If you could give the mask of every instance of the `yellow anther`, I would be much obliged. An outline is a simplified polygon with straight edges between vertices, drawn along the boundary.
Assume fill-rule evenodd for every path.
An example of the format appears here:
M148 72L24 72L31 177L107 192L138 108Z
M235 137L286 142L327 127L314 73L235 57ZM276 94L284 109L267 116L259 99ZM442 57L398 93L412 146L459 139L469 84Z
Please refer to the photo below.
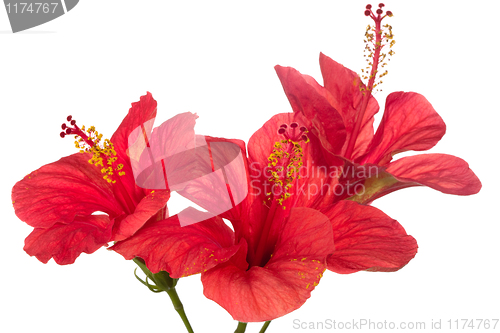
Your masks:
M303 165L302 160L303 156L301 143L288 139L275 142L274 149L268 158L269 162L268 167L272 169L266 170L269 176L268 181L278 187L281 193L269 192L265 194L270 198L271 194L274 194L278 204L286 210L286 206L282 203L291 196L290 190L295 179L298 178L298 169Z
M360 86L359 88L364 94L367 90L371 93L376 89L374 88L382 83L381 78L387 74L387 70L381 73L373 63L380 64L381 69L388 64L384 60L389 60L390 56L394 55L394 51L392 49L395 43L391 25L385 24L378 29L374 26L368 25L365 34L365 56L367 63L367 67L361 71L362 73L361 78L368 81L366 89ZM386 45L389 49L388 53L383 53L382 50ZM374 80L379 80L378 83Z

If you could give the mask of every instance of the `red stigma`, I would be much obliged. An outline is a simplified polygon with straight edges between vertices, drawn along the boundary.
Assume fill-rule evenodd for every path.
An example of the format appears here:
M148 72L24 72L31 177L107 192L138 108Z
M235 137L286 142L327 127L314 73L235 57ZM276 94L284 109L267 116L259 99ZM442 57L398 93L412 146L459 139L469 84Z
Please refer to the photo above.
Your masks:
M73 134L74 135L79 135L83 134L85 135L81 130L76 124L76 120L73 119L71 115L66 118L66 119L69 123L70 124L64 123L60 126L63 131L59 135L63 138L67 135Z
M306 134L308 131L306 127L304 126L299 126L299 124L295 122L294 122L289 125L285 124L281 124L277 131L279 135L281 135L287 140L298 142L303 141L308 142L309 140Z
M376 23L380 23L385 16L393 17L393 13L391 11L387 11L384 16L384 11L381 9L386 6L382 3L381 3L377 6L379 7L375 12L375 14L372 10L372 5L368 4L367 6L366 4L366 10L364 11L364 15L366 16L370 16Z

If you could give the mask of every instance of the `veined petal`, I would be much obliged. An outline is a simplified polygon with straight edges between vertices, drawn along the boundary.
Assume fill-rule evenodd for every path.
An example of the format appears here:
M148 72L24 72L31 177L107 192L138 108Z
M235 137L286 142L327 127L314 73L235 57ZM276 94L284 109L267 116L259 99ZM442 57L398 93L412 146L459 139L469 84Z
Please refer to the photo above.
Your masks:
M378 271L396 271L403 267L415 256L418 247L415 239L411 236L407 235L403 227L397 222L378 209L370 206L361 205L351 201L341 201L327 209L321 211L330 218L332 227L335 246L335 251L327 258L328 268L334 272L344 274L353 273L361 270Z
M308 120L312 127L308 129L320 139L324 149L333 154L339 154L345 141L346 135L346 131L342 117L339 113L322 94L318 93L316 89L322 88L318 84L310 85L312 78L308 77L307 80L296 70L290 67L275 66L275 69L282 84L285 92L295 113L302 113Z
M156 273L162 270L168 272L172 278L178 278L202 272L228 260L235 254L242 245L234 245L234 232L218 217L214 217L207 220L183 227L180 226L178 216L174 215L166 220L149 222L131 237L114 245L110 249L116 251L129 260L135 257L141 257L152 272Z
M45 165L28 175L22 180L15 184L12 191L12 199L16 215L23 221L36 228L49 228L56 223L68 224L74 220L76 216L87 216L96 211L101 211L115 217L123 213L123 208L115 198L110 184L104 180L101 173L97 167L88 163L91 155L78 153L63 158L58 161Z
M386 102L386 108L383 117L375 135L369 146L367 155L362 159L362 163L372 163L382 165L389 163L394 155L398 153L410 150L421 151L430 149L440 140L445 133L446 127L442 119L427 100L422 95L412 92L395 92L388 95Z
M424 185L448 194L467 195L478 193L481 188L481 182L470 168L467 162L455 156L443 154L421 154L402 158L389 164L387 171L395 177L401 182L413 182L417 185Z
M417 186L427 186L447 194L464 195L471 195L479 192L482 186L480 181L465 161L455 156L443 154L423 154L402 158L396 161L389 163L387 167L379 167L378 173L372 173L373 176L367 178L363 185L365 190L360 193L348 199L363 204L368 204L381 197L398 190L405 188Z
M362 88L366 94L366 88L364 84L356 73L333 60L320 52L320 65L324 83L324 87L331 97L329 99L330 104L340 113L343 119L347 134L343 150L347 149L347 145L354 129L361 106L363 95ZM366 149L374 134L373 126L374 116L378 111L379 107L375 98L371 96L368 103L352 155L353 160L365 153Z
M311 292L319 282L326 267L324 258L333 251L333 242L330 222L327 217L315 210L307 208L293 208L277 242L274 254L264 267L253 266L248 271L237 266L231 261L213 268L202 274L202 280L205 296L215 301L229 312L235 320L243 322L254 322L271 320L284 315L300 307L310 296Z
M52 257L58 265L72 264L81 253L91 254L110 241L112 224L107 215L90 215L85 217L79 216L75 217L74 221L69 224L63 224L59 223L55 224L49 228L35 228L31 234L26 238L24 250L31 256L36 256L41 262L47 263Z

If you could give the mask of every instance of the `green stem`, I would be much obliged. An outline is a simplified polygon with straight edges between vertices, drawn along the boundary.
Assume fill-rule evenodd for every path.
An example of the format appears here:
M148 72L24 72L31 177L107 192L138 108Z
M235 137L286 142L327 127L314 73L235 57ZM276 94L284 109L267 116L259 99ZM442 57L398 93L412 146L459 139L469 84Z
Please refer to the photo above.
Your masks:
M177 293L174 286L173 288L172 288L167 290L166 290L174 306L174 308L178 313L182 320L186 328L189 333L194 333L184 310L182 302L181 302Z
M271 322L272 321L266 321L263 326L259 332L260 333L264 333L267 329Z
M175 309L181 318L186 328L189 333L194 333L192 328L187 317L182 303L175 289L178 279L171 278L167 271L161 271L155 274L150 271L145 264L144 260L136 256L133 260L141 269L147 277L155 283L154 285L148 285L148 278L145 282L135 276L152 291L156 292L163 291L167 292L173 304Z
M234 333L244 333L246 329L247 323L239 322L237 328Z

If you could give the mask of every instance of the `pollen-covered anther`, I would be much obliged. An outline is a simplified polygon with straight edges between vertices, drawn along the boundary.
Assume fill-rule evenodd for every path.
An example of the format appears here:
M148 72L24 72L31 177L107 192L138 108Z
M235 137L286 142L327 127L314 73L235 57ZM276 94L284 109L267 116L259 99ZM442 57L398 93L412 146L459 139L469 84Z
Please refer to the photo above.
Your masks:
M309 139L306 134L308 131L305 126L300 126L298 123L294 122L289 125L283 123L276 131L285 138L274 143L272 152L268 158L268 166L267 171L268 180L272 187L272 190L266 194L270 200L272 196L277 203L285 209L284 201L293 195L290 192L296 179L300 178L299 171L303 164L303 150L301 144L309 142Z

